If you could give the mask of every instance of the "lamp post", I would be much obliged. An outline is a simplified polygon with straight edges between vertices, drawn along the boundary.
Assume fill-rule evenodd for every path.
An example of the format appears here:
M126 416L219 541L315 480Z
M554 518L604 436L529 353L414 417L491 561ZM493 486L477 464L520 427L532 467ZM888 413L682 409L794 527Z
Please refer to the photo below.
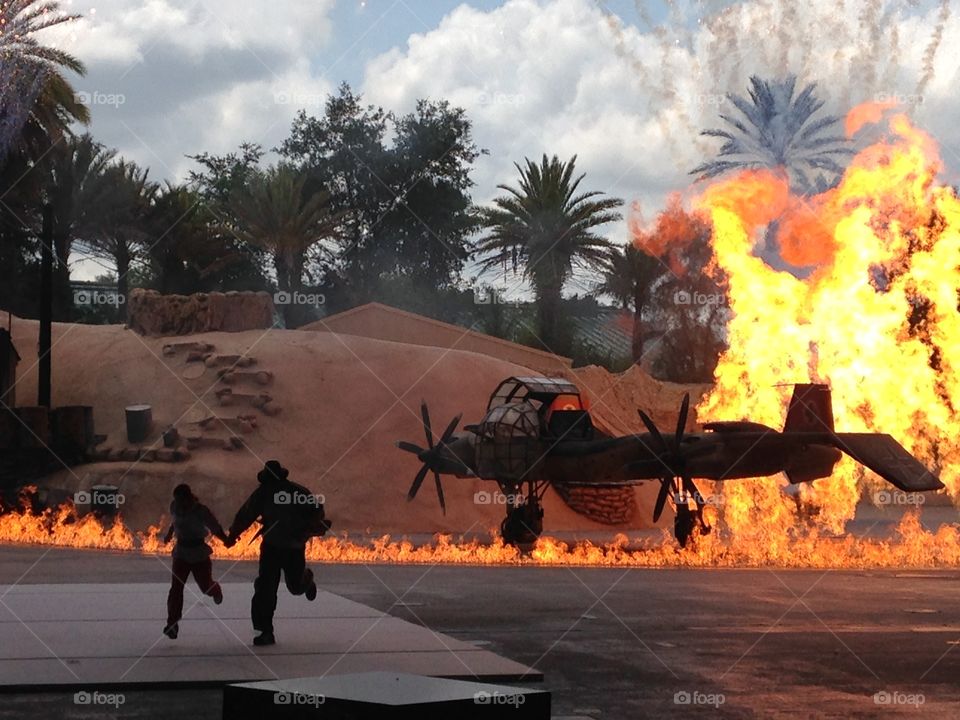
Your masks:
M38 405L51 408L51 380L52 314L53 244L53 206L49 203L44 203L42 211L41 261L40 304L39 318L40 322L38 348Z

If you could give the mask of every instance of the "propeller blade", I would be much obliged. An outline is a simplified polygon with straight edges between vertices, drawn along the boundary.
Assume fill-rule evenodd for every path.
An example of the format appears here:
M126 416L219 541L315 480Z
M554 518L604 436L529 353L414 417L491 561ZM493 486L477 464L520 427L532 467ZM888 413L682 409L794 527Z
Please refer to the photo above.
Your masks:
M435 480L437 493L441 508L444 515L446 510L445 505L445 500L441 482L440 475L436 472L434 472L434 476Z
M681 405L675 437L676 448L678 453L680 447L686 425L689 410L690 398L690 394L685 392Z
M453 418L447 427L442 436L439 444L443 445L448 443L461 419L462 413Z
M653 520L655 523L659 521L665 506L671 488L672 482L670 478L663 478L661 481L661 487L657 497L653 516Z
M407 497L408 501L412 501L418 492L424 480L429 469L428 465L424 464L418 473L411 487Z
M666 450L667 446L662 435L650 417L640 409L636 410L648 431L657 441L661 445L661 449Z
M423 452L426 450L412 443L404 441L397 441L396 446L400 449L412 453L419 456Z
M424 427L429 449L433 450L434 445L432 429L428 409L425 401L422 401L421 408L421 416L423 421Z

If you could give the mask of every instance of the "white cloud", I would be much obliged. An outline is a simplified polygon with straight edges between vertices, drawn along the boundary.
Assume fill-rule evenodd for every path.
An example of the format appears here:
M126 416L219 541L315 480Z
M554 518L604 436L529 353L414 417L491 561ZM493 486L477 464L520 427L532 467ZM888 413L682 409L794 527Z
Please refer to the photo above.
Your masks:
M231 151L242 141L259 142L269 149L284 139L297 108L320 106L333 85L311 68L311 59L327 45L332 31L329 14L335 0L273 0L269 5L211 0L150 0L138 3L127 0L76 0L63 8L84 15L82 20L49 33L57 45L84 61L89 73L73 82L76 89L91 101L92 131L99 140L120 150L121 154L151 167L153 176L182 180L192 164L184 155L205 151L218 153Z
M586 185L630 200L640 199L648 213L662 204L667 192L689 187L688 170L717 150L718 143L698 136L700 129L717 125L719 112L735 110L724 97L727 92L745 93L749 75L799 74L801 83L818 82L818 94L828 102L824 111L842 114L853 104L883 94L914 94L924 74L923 58L934 33L939 7L931 7L907 16L900 2L847 2L841 15L834 0L816 0L812 4L748 2L730 6L696 24L665 26L653 33L610 20L591 0L511 0L495 10L483 12L464 5L449 14L434 31L412 36L404 48L395 48L367 64L364 88L367 100L399 111L409 110L419 97L446 98L466 108L473 121L476 141L492 153L477 162L477 200L484 203L496 193L495 184L514 181L513 162L545 152L566 157L578 153L578 168L588 173ZM953 120L960 110L956 93L960 21L956 11L948 20L935 58L933 78L923 91L924 102L909 107L919 125L930 130L942 144L948 165L960 169L960 128ZM626 228L614 231L622 240Z

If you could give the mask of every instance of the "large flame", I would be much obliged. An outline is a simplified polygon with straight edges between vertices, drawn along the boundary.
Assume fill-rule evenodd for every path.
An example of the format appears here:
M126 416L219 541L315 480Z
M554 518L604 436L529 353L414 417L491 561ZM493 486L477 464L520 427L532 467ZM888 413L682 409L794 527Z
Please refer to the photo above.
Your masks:
M779 427L791 389L785 383L826 382L832 387L836 427L844 432L888 432L941 477L955 499L960 488L957 465L960 454L960 427L956 411L960 390L955 359L960 348L960 204L953 189L937 182L941 164L934 141L900 113L889 118L889 136L859 152L836 187L816 197L792 196L784 177L762 171L744 173L709 186L694 204L712 220L715 264L725 274L731 315L727 329L729 349L720 357L714 388L698 409L699 418L748 419ZM794 527L797 505L780 491L777 480L723 483L723 524L739 542L775 543ZM877 487L878 479L847 458L838 465L832 477L803 488L804 498L815 510L819 524L836 532L852 517L863 490ZM792 265L815 267L806 279L770 267L753 252L755 244L762 241L764 225L778 218L781 257ZM853 110L848 126L856 130L865 122L881 120L885 107Z

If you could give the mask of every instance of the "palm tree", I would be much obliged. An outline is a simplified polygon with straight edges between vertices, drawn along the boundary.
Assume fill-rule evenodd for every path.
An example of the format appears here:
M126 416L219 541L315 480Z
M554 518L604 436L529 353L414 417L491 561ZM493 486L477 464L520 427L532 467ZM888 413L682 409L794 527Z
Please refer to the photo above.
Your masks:
M85 69L83 64L68 53L53 47L43 45L35 38L38 32L79 19L80 15L63 13L57 0L12 0L0 4L0 112L0 161L8 150L16 148L38 158L53 144L63 138L72 122L89 123L89 112L62 73L65 69L83 76Z
M711 178L731 170L750 168L782 168L787 172L794 190L804 194L820 192L835 184L845 167L838 161L844 156L853 154L848 140L836 130L841 118L833 115L812 118L825 104L815 96L816 83L810 83L795 97L796 77L791 75L781 81L769 81L753 75L750 79L749 99L730 93L727 97L745 119L725 114L719 115L731 128L703 130L702 135L722 138L726 141L715 158L699 165L689 173L704 178Z
M129 274L133 262L139 258L150 237L149 229L143 219L148 217L159 187L148 179L148 170L140 168L136 163L121 159L106 166L95 178L88 182L83 202L89 203L87 227L83 240L94 252L110 259L115 263L119 297L126 299L129 294ZM126 307L124 303L120 307L120 319L126 318Z
M34 168L42 175L42 184L48 187L47 198L53 209L54 226L54 255L56 262L54 273L54 319L68 320L72 306L69 281L69 259L74 241L85 234L91 223L90 212L93 208L85 201L92 183L96 183L114 157L116 153L97 142L88 134L67 138L56 145Z
M576 193L585 174L574 177L576 155L566 162L544 154L539 165L525 157L525 166L515 165L520 175L519 186L498 185L507 194L494 199L493 206L482 211L481 223L490 233L477 244L476 253L480 257L481 272L510 264L515 272L522 267L523 276L531 282L536 299L540 342L547 349L554 352L563 350L559 321L560 306L564 284L576 268L601 269L613 244L593 231L601 225L622 219L620 213L615 211L622 203L621 199L606 197L599 191Z
M667 270L667 266L659 259L637 248L632 242L622 247L611 250L605 267L603 280L597 287L597 292L615 298L623 308L632 310L634 316L632 340L632 358L634 363L640 363L644 349L644 333L643 316L651 304L654 286Z
M309 176L284 162L276 166L253 173L246 185L233 193L228 203L227 212L234 224L233 231L241 240L267 251L272 255L279 290L284 293L295 293L303 290L305 269L310 250L318 248L325 251L323 244L339 237L344 214L332 211L329 192L321 190L309 193L304 190ZM289 327L303 314L288 304L283 311Z

